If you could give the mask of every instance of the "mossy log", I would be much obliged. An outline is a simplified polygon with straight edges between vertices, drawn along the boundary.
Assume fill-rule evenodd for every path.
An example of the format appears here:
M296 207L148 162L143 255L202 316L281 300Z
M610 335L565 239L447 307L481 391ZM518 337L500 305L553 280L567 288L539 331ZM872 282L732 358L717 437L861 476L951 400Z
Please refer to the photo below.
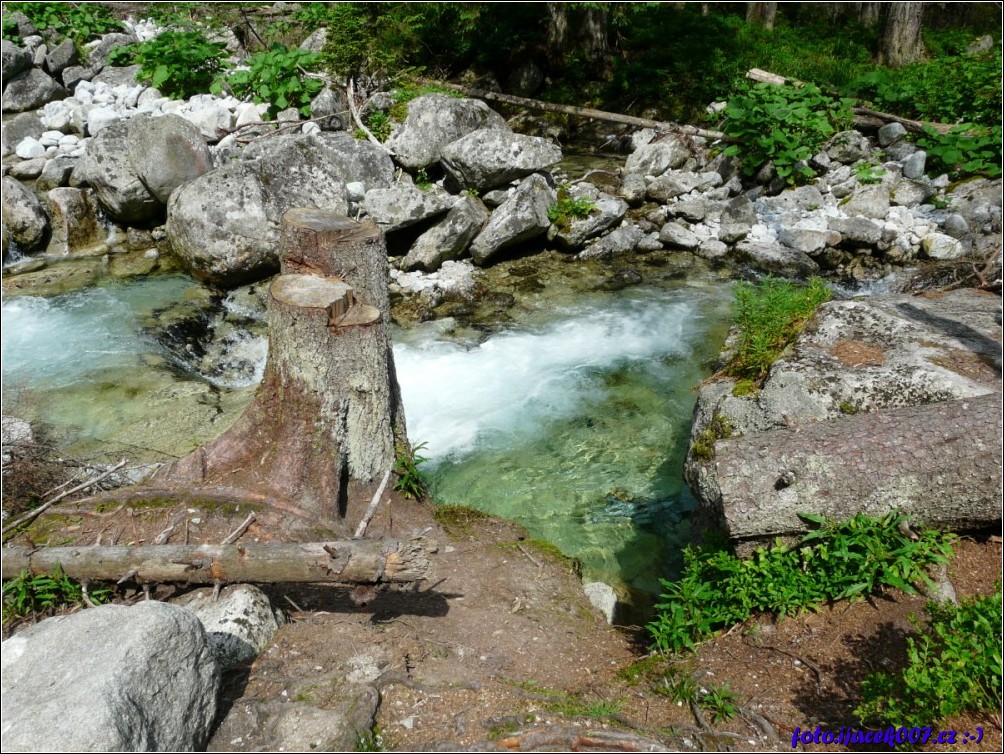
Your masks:
M842 520L861 512L877 516L897 509L917 523L941 529L965 530L1000 524L1001 517L1002 395L998 393L919 406L885 410L717 441L715 449L714 471L720 495L720 511L711 511L715 519L723 521L728 535L738 542L801 534L807 530L798 513L815 513Z
M291 582L331 582L351 584L373 584L385 582L411 582L423 579L429 566L428 551L435 548L421 541L361 540L291 544L275 543L219 545L183 545L50 547L38 549L23 547L5 548L2 563L2 578L16 578L20 573L50 574L59 569L66 575L79 581L111 581L130 580L140 583L181 582L195 584L226 582L282 583Z
M403 413L389 334L388 262L383 234L373 222L359 223L325 210L293 209L284 215L280 255L281 273L272 283L268 292L269 350L263 381L247 410L225 434L161 470L153 481L154 485L234 490L238 500L243 492L253 498L280 501L286 510L306 511L314 522L350 533L366 504L368 486L394 465L396 443L406 441ZM359 503L358 510L349 510L350 501ZM359 489L350 495L350 484Z

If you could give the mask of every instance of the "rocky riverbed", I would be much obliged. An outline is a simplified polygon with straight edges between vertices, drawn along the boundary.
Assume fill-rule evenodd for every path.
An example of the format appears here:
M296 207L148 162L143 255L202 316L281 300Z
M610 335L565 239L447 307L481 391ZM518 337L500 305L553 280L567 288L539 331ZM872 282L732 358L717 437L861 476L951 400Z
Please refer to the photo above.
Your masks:
M177 356L175 366L199 375L187 397L162 386L133 385L176 415L180 406L202 406L190 418L210 426L236 408L222 403L220 385L256 382L255 358L227 359L259 319L261 282L275 272L282 214L298 205L333 209L378 225L388 237L394 316L402 326L435 319L475 345L534 309L556 304L567 289L621 291L671 278L822 275L849 292L886 287L888 294L827 305L817 322L774 368L757 397L735 397L728 383L706 385L699 396L695 438L715 415L726 415L734 431L750 434L863 412L1001 392L999 296L965 291L918 299L908 294L931 285L1000 287L1001 182L977 179L958 184L926 173L926 158L897 123L873 133L840 132L809 161L818 178L794 189L769 170L744 183L736 164L702 139L652 131L636 132L622 164L571 173L553 140L523 135L483 102L432 94L413 99L383 146L354 138L337 89L319 94L310 123L287 111L275 125L261 125L262 107L209 95L176 102L135 81L136 70L106 66L108 51L157 30L135 24L127 34L105 36L91 52L87 68L25 27L23 48L3 41L3 285L8 301L88 288L101 279L180 271L203 283L183 302L150 310L146 330ZM727 637L702 651L698 683L717 673L743 688L748 722L713 727L673 703L616 675L635 658L629 639L605 624L616 608L608 591L593 589L589 602L569 564L510 524L479 518L433 523L431 511L396 498L382 509L373 532L408 537L431 525L440 548L429 584L413 594L384 593L360 602L328 590L273 591L271 602L239 607L219 625L172 605L92 610L20 634L4 647L4 737L32 747L46 713L57 719L80 700L53 700L43 711L31 692L16 709L6 684L28 691L43 671L23 663L60 645L83 676L104 664L120 689L143 663L103 663L91 635L137 621L107 653L145 659L176 644L179 662L146 670L141 680L175 688L177 710L157 717L146 704L131 711L95 705L56 747L248 750L369 746L378 732L391 746L497 746L496 741L533 727L546 745L570 748L584 736L605 746L707 748L742 740L745 747L785 748L785 721L815 717L849 657L799 645L809 635L839 641L843 614L761 627L770 638L731 647ZM245 514L200 504L177 507L71 511L28 533L32 540L80 544L152 541L161 531L219 542ZM999 543L966 550L955 565L961 592L989 589L980 558L999 566ZM901 650L906 607L885 611L857 605L852 624L878 643L883 619L892 614ZM224 659L219 636L264 620L269 636L238 639L254 648L239 660ZM812 668L815 682L760 685L780 653L792 678ZM714 486L692 456L690 472L697 495L713 509ZM736 650L757 655L761 676L725 669ZM31 428L4 418L5 447L24 441ZM263 510L249 538L273 537ZM564 199L586 208L582 216L555 214ZM295 620L279 629L277 614L289 607ZM388 102L375 91L363 108Z

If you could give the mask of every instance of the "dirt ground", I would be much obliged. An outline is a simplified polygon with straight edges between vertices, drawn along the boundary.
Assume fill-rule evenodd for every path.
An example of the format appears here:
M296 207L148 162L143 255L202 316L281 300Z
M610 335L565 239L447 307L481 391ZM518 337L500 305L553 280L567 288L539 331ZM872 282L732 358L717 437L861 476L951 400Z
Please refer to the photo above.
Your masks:
M427 577L417 588L381 590L368 604L356 606L345 588L326 585L279 585L265 588L276 606L285 610L290 620L252 665L227 674L222 707L234 711L244 702L304 699L329 681L355 675L380 690L374 740L360 741L361 748L448 750L790 750L795 729L858 727L853 714L862 678L871 671L901 667L913 615L923 615L924 598L893 593L780 620L761 616L700 647L695 654L672 661L647 657L644 629L609 626L585 598L574 564L532 540L516 525L488 517L433 519L431 506L394 497L383 503L367 535L406 538L422 532L439 545ZM173 523L171 542L220 542L248 513L233 506L142 506L134 504L96 512L89 506L66 505L59 514L43 516L18 542L71 545L147 543ZM961 540L948 574L959 596L991 593L1002 569L1000 537ZM673 684L711 691L728 686L739 713L729 721L673 699ZM1001 750L1001 718L995 715L949 720L943 727L963 732L983 728L983 741L964 748L982 751ZM265 510L240 541L267 541L277 529ZM217 735L209 749L227 751L255 749L253 742ZM834 750L843 745L799 745L805 749ZM123 601L143 599L142 592L121 593ZM164 586L156 596L169 599L174 590ZM928 744L927 750L955 748Z

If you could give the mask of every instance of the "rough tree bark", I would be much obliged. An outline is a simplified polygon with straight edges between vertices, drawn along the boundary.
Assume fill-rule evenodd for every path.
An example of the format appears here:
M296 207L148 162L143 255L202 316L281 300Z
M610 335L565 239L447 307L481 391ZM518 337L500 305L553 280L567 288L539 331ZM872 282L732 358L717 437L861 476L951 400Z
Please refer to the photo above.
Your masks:
M922 18L925 4L921 2L896 2L890 4L887 10L880 51L880 61L885 65L892 67L900 67L919 61L923 54L923 43L921 38Z
M53 573L58 569L71 578L84 581L117 581L126 579L141 583L182 582L196 584L223 582L287 583L296 582L374 583L415 581L423 579L429 564L427 549L421 541L371 540L344 541L294 544L277 543L220 545L167 545L103 547L99 546L34 548L20 547L5 548L2 564L2 578L14 578L24 571L35 574Z
M760 25L767 29L773 29L775 24L777 9L777 2L747 2L746 22L752 24Z
M731 538L741 541L805 533L806 528L797 513L816 513L843 520L861 512L879 516L895 509L936 528L963 529L985 526L1001 520L1002 393L905 408L891 409L802 426L796 430L782 429L716 442L714 468L720 495L720 510L710 512L724 527Z
M364 488L394 464L396 443L406 441L404 420L388 331L387 255L383 235L373 222L358 223L324 210L294 209L284 215L280 255L281 273L269 288L269 353L263 381L251 404L233 426L220 437L161 470L153 481L157 486L194 487L212 490L230 489L238 499L243 493L308 516L319 524L336 525L348 515L350 498L356 502ZM349 494L353 483L360 494Z

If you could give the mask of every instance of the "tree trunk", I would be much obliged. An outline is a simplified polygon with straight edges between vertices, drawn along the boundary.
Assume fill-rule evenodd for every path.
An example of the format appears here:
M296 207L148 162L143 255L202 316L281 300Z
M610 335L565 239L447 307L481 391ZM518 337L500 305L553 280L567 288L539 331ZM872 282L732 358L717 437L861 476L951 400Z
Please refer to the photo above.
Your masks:
M588 7L583 9L578 32L578 36L585 59L593 63L602 61L608 51L608 12L602 7Z
M895 2L888 7L881 45L880 62L891 67L900 67L919 61L923 54L923 45L921 37L922 19L924 8L924 2Z
M357 223L329 211L296 209L283 216L281 272L269 288L269 350L264 379L249 407L230 429L214 441L160 471L153 483L214 489L227 488L303 511L319 524L336 525L349 514L350 484L367 485L394 465L396 442L406 441L404 418L387 327L389 312L386 247L381 233L373 222Z
M773 29L775 24L777 9L777 2L747 2L747 8L746 19L747 23L760 25L767 29Z
M182 582L196 584L252 582L257 583L314 582L358 583L405 582L423 580L429 564L426 547L416 540L405 542L390 540L352 540L326 543L205 545L157 545L134 547L53 547L37 549L22 547L5 548L2 564L3 579L15 578L24 571L34 574L51 574L58 568L66 575L79 581L111 581L130 580L140 583Z
M878 516L894 509L930 526L949 529L976 528L1001 522L1002 393L920 406L885 410L805 425L795 430L781 429L716 442L714 469L720 493L720 510L711 512L725 527L729 537L742 541L805 533L806 528L797 513L815 513L841 520L862 512Z
M857 19L860 24L866 28L872 28L878 25L882 20L883 13L885 12L887 4L879 2L860 2L855 4L857 7Z
M566 4L559 2L550 2L546 3L548 15L548 24L547 39L550 50L549 56L553 62L560 63L565 53L568 42L568 34L569 24Z

